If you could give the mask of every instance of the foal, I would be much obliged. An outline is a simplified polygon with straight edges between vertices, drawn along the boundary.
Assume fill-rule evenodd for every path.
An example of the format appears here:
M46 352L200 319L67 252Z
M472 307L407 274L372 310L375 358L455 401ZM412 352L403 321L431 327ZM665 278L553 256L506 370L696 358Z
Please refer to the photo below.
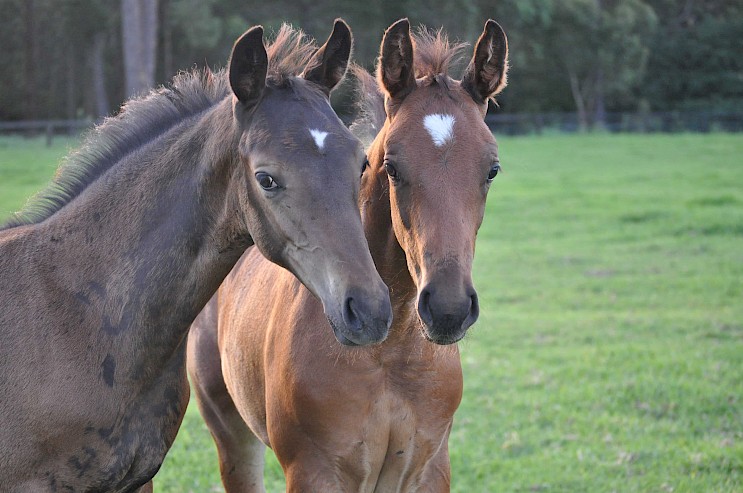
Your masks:
M383 95L369 75L360 74L371 121L362 122L377 135L368 151L369 166L362 178L360 205L368 242L377 267L391 291L395 319L388 338L381 345L345 349L332 339L318 302L290 274L277 269L252 250L245 254L194 324L189 337L188 366L202 413L217 444L223 482L228 492L264 492L262 475L265 445L274 450L285 472L288 492L374 492L449 491L450 475L447 439L462 392L462 372L456 344L478 316L477 298L471 279L475 237L482 220L487 192L499 169L496 142L483 120L488 100L506 85L507 39L497 22L488 21L461 82L450 79L446 68L463 46L449 44L444 36L425 34L412 38L406 18L389 27L382 44L377 74Z
M266 257L290 270L318 297L338 334L357 344L375 343L386 337L391 317L388 290L377 274L364 237L357 205L358 176L365 159L360 143L344 126L329 106L328 95L345 74L352 43L350 29L338 19L327 42L318 49L301 34L285 26L267 51L261 26L250 29L234 45L228 72L186 74L175 79L173 85L127 103L119 116L105 121L61 170L53 186L0 234L0 492L78 491L133 492L154 477L177 432L190 397L184 362L188 327L247 247L255 244Z

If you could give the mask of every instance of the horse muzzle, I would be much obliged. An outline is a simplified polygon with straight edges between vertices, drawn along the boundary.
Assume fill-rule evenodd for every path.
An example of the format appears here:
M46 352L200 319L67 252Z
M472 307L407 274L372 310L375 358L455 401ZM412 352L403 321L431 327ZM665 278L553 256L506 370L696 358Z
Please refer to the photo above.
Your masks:
M479 305L477 293L471 285L465 286L460 293L452 293L450 289L442 289L430 284L420 291L418 298L418 314L425 327L424 336L429 340L437 344L444 345L456 343L464 337L468 328L475 323L479 315Z
M392 321L392 311L389 296L389 289L382 283L383 288L378 290L384 292L377 295L353 291L346 297L338 314L334 316L326 311L326 315L333 329L336 339L342 344L348 346L363 346L380 343L387 338Z

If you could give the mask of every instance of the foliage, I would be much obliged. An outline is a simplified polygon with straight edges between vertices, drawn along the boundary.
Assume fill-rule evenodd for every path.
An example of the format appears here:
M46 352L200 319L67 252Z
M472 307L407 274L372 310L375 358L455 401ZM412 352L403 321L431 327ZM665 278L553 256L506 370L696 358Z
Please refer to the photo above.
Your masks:
M384 28L399 17L409 16L413 25L421 23L433 28L444 27L452 37L474 43L487 17L500 21L509 36L511 59L510 87L498 98L502 112L580 111L587 126L602 119L603 112L641 109L743 109L743 7L739 0L459 0L430 5L419 0L384 0L376 2L325 0L279 0L259 3L236 0L160 0L156 81L165 84L177 71L207 64L216 67L225 65L233 41L250 25L262 23L270 33L283 22L295 23L320 40L327 36L334 17L344 17L353 28L356 40L355 57L361 64L372 67ZM120 0L0 0L0 11L7 13L0 35L0 120L57 118L100 117L107 107L115 110L125 97ZM351 112L348 97L338 99L343 113ZM96 52L106 66L96 71Z
M665 14L661 17L662 27L656 34L652 42L653 49L649 61L645 92L639 96L646 99L653 108L658 109L743 111L743 10L743 4L739 2L686 2L691 6L682 10L665 7ZM658 1L657 9L663 10L663 2Z
M450 440L454 492L737 492L743 490L743 319L743 169L740 165L743 139L736 135L712 134L704 135L583 135L499 139L503 168L490 195L475 259L475 283L481 298L481 318L461 347L466 389ZM169 493L220 491L215 448L193 404L175 443L155 481L156 492ZM50 177L64 144L45 150L43 142L0 138L0 217L21 206L25 196ZM269 459L268 492L282 491L281 473L274 459Z

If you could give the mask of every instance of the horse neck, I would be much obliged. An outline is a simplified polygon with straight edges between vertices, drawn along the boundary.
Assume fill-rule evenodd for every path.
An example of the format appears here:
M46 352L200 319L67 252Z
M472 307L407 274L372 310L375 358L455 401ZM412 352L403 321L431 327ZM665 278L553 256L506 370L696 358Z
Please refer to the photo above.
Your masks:
M383 165L384 157L384 142L387 129L386 123L370 147L368 153L368 159L370 163L369 173L363 181L360 198L362 217L366 236L373 259L383 281L388 285L394 312L395 325L400 321L407 321L411 317L415 317L415 311L410 309L411 303L416 299L417 289L408 269L405 252L397 240L392 227L389 182Z
M173 357L184 339L190 324L251 241L246 228L233 212L239 207L233 176L239 176L236 155L238 131L233 121L231 102L227 99L201 114L185 121L127 156L87 188L83 193L39 226L39 232L52 248L44 254L47 262L54 263L58 282L72 292L91 322L79 328L90 333L76 336L89 337L121 351L130 350L133 367L153 371Z

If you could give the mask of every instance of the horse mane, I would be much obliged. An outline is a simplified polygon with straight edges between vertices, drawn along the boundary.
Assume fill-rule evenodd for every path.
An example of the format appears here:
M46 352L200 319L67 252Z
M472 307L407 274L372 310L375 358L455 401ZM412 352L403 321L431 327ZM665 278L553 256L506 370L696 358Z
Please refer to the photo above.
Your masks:
M352 133L368 148L384 124L386 117L383 92L376 78L371 75L364 67L352 63L349 70L356 81L355 99L356 115L349 128Z
M157 88L142 96L132 98L123 104L118 114L108 118L86 133L79 148L64 158L52 182L30 199L19 212L14 213L0 228L2 230L18 226L42 222L69 203L128 154L159 137L185 119L192 117L212 107L231 93L225 69L214 72L206 68L178 73L168 85ZM284 24L277 33L274 41L267 46L269 64L267 82L273 85L283 85L289 77L300 75L316 48L312 41L301 31Z
M446 33L441 29L432 31L421 25L413 35L415 74L420 86L429 86L437 83L448 90L450 77L449 73L452 66L460 64L464 61L464 50L469 44L464 42L450 42ZM377 79L362 67L352 63L350 70L356 81L356 116L350 127L351 131L367 148L381 129L386 118L384 103L384 91Z

